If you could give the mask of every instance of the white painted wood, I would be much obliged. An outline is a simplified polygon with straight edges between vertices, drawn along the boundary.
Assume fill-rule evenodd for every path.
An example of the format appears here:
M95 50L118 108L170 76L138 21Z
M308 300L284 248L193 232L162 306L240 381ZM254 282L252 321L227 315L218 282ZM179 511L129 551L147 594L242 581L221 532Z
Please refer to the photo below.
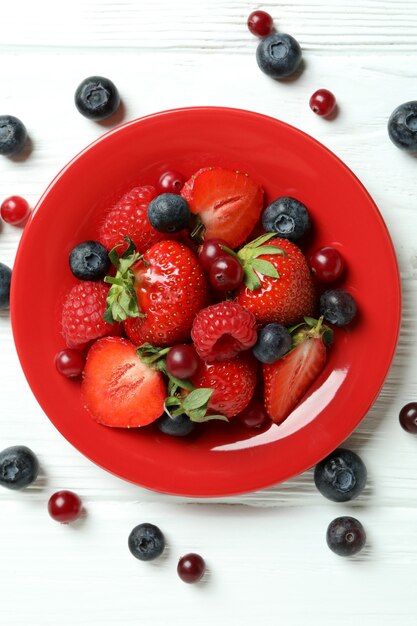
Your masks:
M88 74L103 74L113 79L122 94L126 120L159 110L183 106L209 104L241 107L272 115L303 129L327 145L355 171L378 203L396 245L403 280L404 315L400 342L395 361L379 399L347 443L362 455L369 469L369 486L357 502L341 506L325 501L314 488L311 471L266 491L204 503L159 495L121 481L91 464L64 440L45 417L28 388L15 353L8 316L0 314L0 448L23 441L39 454L44 474L26 493L0 492L0 623L8 626L103 625L116 626L212 623L346 626L354 620L365 626L415 626L414 574L417 561L416 534L417 523L416 440L399 429L397 415L402 405L417 398L417 326L416 159L399 152L387 139L386 122L395 105L416 97L417 5L414 1L356 0L298 0L258 5L243 0L159 1L74 0L70 3L17 1L2 4L0 28L1 76L0 113L11 113L25 120L34 146L27 159L0 159L0 199L17 192L34 204L51 179L72 156L110 127L83 119L72 104L75 87ZM271 11L279 29L295 34L304 48L305 70L295 82L277 83L259 73L254 56L256 41L245 28L246 16L256 7ZM359 516L369 533L369 548L356 560L340 560L324 546L325 528L334 516L349 513ZM130 528L145 519L161 525L169 540L168 554L157 564L136 563L125 546ZM88 515L73 527L61 527L47 517L45 505L50 494L58 488L70 488L82 495ZM191 549L205 555L211 571L204 585L184 586L174 574L178 557ZM315 117L308 108L309 95L322 85L335 91L340 105L339 117L330 122ZM21 230L3 224L0 236L0 260L12 266ZM41 269L34 264L34 279L42 283Z

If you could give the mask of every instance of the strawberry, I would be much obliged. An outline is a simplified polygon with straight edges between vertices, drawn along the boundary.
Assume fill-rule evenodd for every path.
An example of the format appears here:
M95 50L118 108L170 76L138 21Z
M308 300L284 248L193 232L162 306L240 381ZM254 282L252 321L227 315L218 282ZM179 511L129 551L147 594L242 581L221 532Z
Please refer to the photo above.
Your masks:
M98 240L109 250L120 244L117 253L122 254L127 247L124 237L127 236L134 242L139 253L143 253L156 242L167 238L166 234L156 231L151 225L148 219L147 212L148 206L151 200L156 197L157 193L155 188L151 186L136 187L127 192L107 214L100 228Z
M209 364L201 360L198 371L191 379L192 384L197 388L206 388L214 390L208 402L208 410L225 416L230 419L242 411L249 403L254 393L257 377L257 362L250 354L246 353L238 356L230 360L213 362Z
M88 352L87 359L83 374L82 392L86 407L91 413L96 421L107 426L126 428L144 426L156 420L163 413L166 390L161 373L143 363L137 354L135 346L124 338L106 337L95 342Z
M61 321L62 331L66 344L70 348L81 348L87 343L98 338L111 334L118 334L120 331L119 324L113 324L109 323L103 319L106 308L106 300L109 290L108 286L100 282L86 281L82 281L73 286L66 295L63 305Z
M286 326L298 322L305 316L311 316L314 312L316 298L312 279L306 259L299 248L293 243L286 239L278 238L272 233L268 233L248 244L237 253L243 265L245 274L245 284L241 286L236 295L237 302L253 313L259 323L264 324L271 322L277 322Z
M106 277L106 282L112 283L107 302L106 320L122 321L126 333L133 343L139 345L147 342L159 346L165 346L189 340L193 320L197 312L208 304L208 289L205 277L196 257L188 247L176 241L166 240L155 244L141 257L134 251L132 244L119 260L114 250L110 252L110 257L118 270L116 277Z
M181 193L189 204L192 213L198 215L205 230L205 238L220 238L226 241L230 247L234 248L245 241L257 222L263 207L263 190L246 173L213 167L200 169L185 185Z
M332 342L332 330L322 325L322 317L319 321L306 317L306 324L296 328L296 333L293 339L295 346L289 353L274 363L263 365L264 385L264 403L268 414L273 421L279 424L286 419L306 393L323 369L326 362L326 345Z

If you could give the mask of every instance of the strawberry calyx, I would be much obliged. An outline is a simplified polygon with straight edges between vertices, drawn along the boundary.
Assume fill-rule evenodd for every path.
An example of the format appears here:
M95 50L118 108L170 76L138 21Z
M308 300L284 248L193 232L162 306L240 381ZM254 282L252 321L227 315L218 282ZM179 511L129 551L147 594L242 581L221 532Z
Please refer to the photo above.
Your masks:
M275 278L279 278L279 273L272 263L263 259L257 258L263 255L281 255L285 256L285 251L277 246L273 245L263 245L272 238L277 237L276 233L266 233L247 244L237 252L237 256L242 264L244 272L244 284L252 291L260 289L262 285L260 280L258 274Z
M145 315L139 311L136 293L134 287L134 274L130 268L140 260L146 263L142 256L137 252L136 247L132 240L127 236L123 238L128 243L128 247L124 253L119 257L117 253L117 248L124 244L119 244L112 249L108 255L112 265L116 268L116 272L115 276L105 276L104 282L111 284L106 301L106 309L103 319L107 322L111 324L124 321L129 317L144 317Z
M334 334L331 328L323 324L323 315L318 320L310 317L304 317L304 321L288 329L292 337L292 349L293 349L308 339L314 339L321 338L323 342L326 346L330 346L333 342Z

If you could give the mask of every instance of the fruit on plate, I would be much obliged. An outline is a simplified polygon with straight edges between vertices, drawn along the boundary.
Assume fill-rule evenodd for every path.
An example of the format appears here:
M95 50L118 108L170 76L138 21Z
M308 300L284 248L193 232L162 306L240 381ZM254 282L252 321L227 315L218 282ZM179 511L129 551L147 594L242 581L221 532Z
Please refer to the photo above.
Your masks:
M66 344L68 348L74 348L81 347L93 340L111 334L118 334L119 330L119 325L106 322L103 317L106 309L106 301L110 287L101 282L91 281L83 281L73 286L66 295L63 304L61 321L62 331Z
M159 194L166 193L174 193L179 194L184 186L185 180L182 174L174 170L169 170L163 173L162 173L157 183L157 190Z
M231 418L241 412L249 403L254 393L256 383L257 367L257 361L248 353L244 353L230 360L208 363L201 361L198 371L191 379L192 384L197 388L202 388L214 390L208 402L208 409L210 413L215 413Z
M52 519L61 523L68 523L73 522L81 516L83 509L82 502L78 495L71 491L67 490L62 490L52 494L48 502L48 511Z
M264 405L262 401L256 397L253 397L247 407L241 412L237 415L237 419L248 428L253 429L259 429L263 428L267 424L272 422L266 412Z
M337 502L344 502L349 501L357 497L363 490L365 486L367 478L367 472L366 467L361 458L351 450L343 448L338 448L316 465L314 473L314 479L316 486L320 493L330 500Z
M168 237L163 233L159 232L152 227L148 219L148 205L157 195L156 190L153 186L147 185L135 187L125 194L106 215L99 231L99 240L108 251L119 245L118 254L121 255L128 247L125 239L126 235L133 241L138 252L142 254L155 243Z
M294 74L301 64L302 56L302 52L299 44L294 37L288 34L273 33L260 41L257 48L256 55L258 65L262 72L276 79L282 79Z
M264 383L264 397L265 407L271 419L278 424L286 419L306 393L323 369L327 358L327 346L332 340L332 331L323 325L323 318L317 320L306 318L306 323L296 326L293 332L293 349L286 355L274 363L263 365Z
M99 242L92 240L87 240L75 246L71 251L69 257L69 263L71 271L77 279L91 281L103 279L107 272L110 266L110 262L106 248Z
M237 302L254 314L259 324L266 324L273 321L286 326L299 322L305 316L313 316L315 305L315 293L313 283L306 259L299 248L287 239L277 238L270 232L248 244L238 252L238 256L243 264L245 275L245 284L237 291L236 298Z
M148 208L148 218L151 225L155 230L164 233L175 233L187 228L190 220L190 210L187 202L181 195L170 193L162 193L150 201Z
M81 114L89 119L100 120L107 118L115 113L120 104L120 99L118 91L116 87L112 81L105 77L99 76L90 76L82 81L76 90L74 99L76 107Z
M347 516L335 518L329 525L326 534L326 539L328 547L336 554L340 556L352 556L358 553L364 546L366 542L366 533L364 528L360 521L355 518Z
M18 196L10 196L3 201L0 208L1 218L7 223L13 225L18 225L24 223L30 212L30 206L25 198Z
M144 561L149 561L153 560L161 555L165 548L165 538L161 530L156 525L149 523L141 523L133 528L128 538L128 546L131 553L135 558Z
M225 253L223 255L213 261L209 274L209 279L210 283L215 290L222 292L232 291L238 288L241 284L244 277L244 273L242 265L238 259L231 254Z
M10 115L0 115L0 155L11 156L18 154L23 150L27 140L27 131L20 119Z
M282 357L291 349L292 343L291 335L287 328L278 323L270 323L263 327L258 333L257 341L252 350L252 352L257 359L259 361L263 363L273 363Z
M88 352L86 363L83 374L82 391L85 404L87 408L99 423L109 426L126 428L144 426L154 421L161 416L164 410L164 402L167 394L165 384L161 373L145 364L139 357L133 344L125 339L117 337L105 337L95 342Z
M417 153L417 101L409 101L398 106L392 113L388 122L388 133L391 140L398 148L411 153Z
M81 376L85 363L85 359L83 355L79 350L71 349L65 349L56 354L55 359L55 364L58 372L62 375L68 378L76 378Z
M177 572L182 581L190 584L197 583L203 577L206 567L205 560L198 554L194 553L190 553L180 557L177 567Z
M315 251L309 258L309 264L314 275L319 282L327 283L335 281L342 275L345 263L343 258L339 251L334 248L329 246L325 246Z
M247 350L255 344L257 339L256 322L255 316L236 302L230 301L224 301L200 310L194 318L191 335L196 350L199 356L207 362L229 360L242 351Z
M196 373L199 365L199 359L195 349L192 345L186 344L178 344L170 349L166 356L166 365L167 373L179 379L188 379Z
M189 340L193 320L197 312L208 304L209 297L206 280L202 269L192 251L185 245L169 239L155 244L141 257L130 247L119 261L114 251L110 253L112 261L118 269L116 277L107 277L106 281L112 283L107 300L106 320L122 321L126 334L138 346L146 342L159 346L167 346Z
M292 197L285 196L278 198L268 205L262 216L262 223L266 232L276 233L276 236L288 239L294 242L299 241L310 230L311 222L308 211L304 204Z
M220 238L226 241L231 249L243 243L250 234L258 220L263 207L263 190L248 174L241 172L216 167L202 168L185 184L181 194L187 201L193 214L197 215L204 229L204 239Z
M327 321L339 327L346 326L352 322L356 316L357 312L357 306L355 300L351 294L342 289L334 289L326 291L321 295L319 305L320 313L324 318Z
M184 413L174 416L164 413L157 421L157 425L160 431L170 436L181 437L187 436L194 431L196 424Z
M10 302L10 290L12 275L12 270L6 265L0 262L0 310L8 309Z
M32 450L25 446L19 445L6 448L0 452L0 485L9 489L16 490L22 489L34 482L37 477L39 470L39 462Z

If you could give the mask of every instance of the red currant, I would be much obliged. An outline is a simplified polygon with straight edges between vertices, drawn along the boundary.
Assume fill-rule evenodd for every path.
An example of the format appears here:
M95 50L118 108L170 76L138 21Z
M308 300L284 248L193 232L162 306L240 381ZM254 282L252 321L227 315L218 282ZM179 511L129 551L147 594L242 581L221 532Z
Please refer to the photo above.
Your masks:
M4 200L0 208L1 216L6 223L13 225L17 225L22 223L28 216L30 212L30 207L27 201L23 198L19 196L11 196Z
M199 251L199 261L201 265L206 272L209 272L212 264L216 259L220 257L225 255L225 253L221 246L227 246L227 242L221 239L217 238L207 239L202 245Z
M234 290L242 283L244 275L243 267L238 259L229 254L226 254L218 258L212 263L210 270L209 277L211 285L216 289L223 292Z
M200 555L193 553L189 553L182 557L179 561L177 567L177 572L179 576L184 582L189 583L195 583L199 581L202 577L204 573L206 568L204 559Z
M56 367L59 373L68 378L72 378L80 376L83 370L85 362L85 359L79 351L72 349L65 349L58 353L55 358Z
M48 502L48 511L51 517L56 521L63 523L73 522L80 517L82 510L82 502L78 495L68 490L63 490L55 493L51 496Z
M259 429L266 425L266 424L271 421L262 402L254 397L249 404L237 417L246 427L253 429Z
M336 105L336 101L335 97L331 92L326 89L319 89L310 97L309 105L313 112L320 116L327 116L331 114L334 110Z
M178 194L180 193L185 182L185 178L178 172L170 170L162 174L159 179L157 185L157 190L159 194L166 193Z
M408 432L413 434L417 434L417 402L412 402L405 405L401 410L399 414L399 418L400 424L404 430Z
M323 247L312 254L309 260L310 266L318 281L326 283L332 282L338 279L342 274L344 267L344 260L340 253L335 249L331 247Z
M251 13L248 18L247 23L249 31L253 34L257 36L262 37L269 35L272 30L273 24L273 20L271 16L266 11L258 10Z
M179 344L172 347L167 355L166 364L168 372L173 376L180 379L186 379L192 377L197 371L199 364L199 360L196 352L193 346L185 344Z

